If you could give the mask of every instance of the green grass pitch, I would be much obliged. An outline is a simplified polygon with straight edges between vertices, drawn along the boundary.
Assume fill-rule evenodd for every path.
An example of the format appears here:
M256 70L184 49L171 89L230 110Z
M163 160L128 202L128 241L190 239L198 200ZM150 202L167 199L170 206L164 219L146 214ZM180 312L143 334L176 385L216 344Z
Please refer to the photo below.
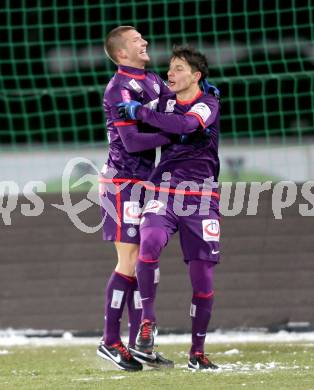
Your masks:
M199 390L212 389L216 390L225 389L271 390L275 389L290 390L309 390L314 389L314 343L281 343L217 344L206 347L210 352L210 358L221 367L217 372L191 372L186 369L188 345L160 345L159 350L176 362L175 369L162 370L146 369L139 373L129 373L116 369L108 362L96 356L96 345L35 347L29 346L0 347L0 390L51 390L91 389L114 390L134 390L167 389L176 390L195 389Z

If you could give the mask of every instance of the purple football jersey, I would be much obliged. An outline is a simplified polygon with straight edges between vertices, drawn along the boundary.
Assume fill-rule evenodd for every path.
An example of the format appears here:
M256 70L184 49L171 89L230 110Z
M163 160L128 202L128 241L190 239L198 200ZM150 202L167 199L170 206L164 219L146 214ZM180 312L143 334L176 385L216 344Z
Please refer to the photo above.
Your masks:
M130 153L126 150L118 131L128 126L137 126L136 132L156 132L160 130L136 121L128 121L120 119L117 104L123 101L137 100L150 109L156 110L160 95L169 93L169 90L160 77L154 73L140 69L124 66L119 66L117 73L112 78L107 86L104 94L103 105L106 116L106 125L108 134L109 146L109 155L107 163L102 172L105 177L112 168L119 172L114 177L121 178L137 178L142 180L146 180L154 167L155 155L155 149L146 150L141 152Z
M157 186L163 181L162 176L163 172L171 172L170 188L175 188L183 181L192 181L198 184L201 191L205 179L207 184L211 180L218 182L219 168L220 166L218 154L218 147L220 123L219 102L214 96L204 94L200 91L196 97L189 101L181 101L176 98L175 94L164 96L160 99L159 106L159 111L169 114L181 114L177 118L179 121L181 115L191 115L197 118L199 125L198 132L205 128L210 128L210 134L207 138L203 137L200 141L186 144L178 143L163 146L160 162L153 172L149 179ZM159 123L159 128L166 132L172 132L166 119ZM149 123L155 123L155 120L150 122L148 116L144 119ZM175 122L171 121L171 127Z

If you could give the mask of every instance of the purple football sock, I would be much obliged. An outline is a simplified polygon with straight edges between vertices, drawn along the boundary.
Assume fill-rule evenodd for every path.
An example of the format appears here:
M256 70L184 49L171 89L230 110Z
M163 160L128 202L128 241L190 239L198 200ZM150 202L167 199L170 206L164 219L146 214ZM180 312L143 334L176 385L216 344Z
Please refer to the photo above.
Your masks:
M153 322L156 322L156 319L154 305L159 278L159 260L153 260L149 261L139 260L137 263L136 270L140 292L143 309L142 314L142 320L147 319Z
M156 318L154 306L158 283L159 283L159 260L160 252L167 242L167 234L162 228L150 228L146 227L146 228L141 229L141 240L139 258L136 267L136 271L139 289L141 297L143 309L142 316L142 320L147 319L153 322L156 322Z
M134 277L130 288L127 295L128 318L129 334L129 346L134 348L136 338L139 328L141 320L142 312L142 305L140 295L138 289L137 279Z
M204 347L207 329L211 316L214 292L213 289L213 263L207 261L197 260L189 261L189 272L193 290L193 294L190 312L190 314L192 321L192 344L190 354L197 352L204 352Z
M126 300L127 294L133 281L133 278L114 271L111 276L106 287L105 296L106 296L105 303L105 322L103 339L106 345L111 345L116 343L121 340L120 335L120 323L122 315Z

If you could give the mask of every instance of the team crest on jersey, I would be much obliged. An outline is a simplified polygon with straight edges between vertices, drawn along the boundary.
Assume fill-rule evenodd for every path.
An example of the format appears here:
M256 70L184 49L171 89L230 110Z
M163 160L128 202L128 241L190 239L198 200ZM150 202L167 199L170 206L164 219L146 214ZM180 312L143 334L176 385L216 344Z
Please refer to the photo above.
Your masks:
M164 205L165 204L160 201L156 200L149 200L142 214L149 213L153 213L157 214L159 211Z
M127 235L132 238L136 236L137 235L137 231L136 228L132 227L129 227L127 230Z
M176 100L169 99L167 102L167 103L166 107L165 112L172 112L174 111L174 107L176 103Z
M220 228L219 221L215 219L207 219L202 221L202 223L203 237L204 241L214 241L219 242L220 236Z
M160 87L156 82L155 84L154 82L153 87L155 91L159 96L160 93Z
M193 105L189 112L195 113L200 116L204 123L205 123L211 114L211 111L209 107L204 103L198 103L194 105Z
M139 84L133 79L129 82L129 83L134 90L139 93L141 93L143 90Z
M127 201L128 202L124 202L123 207L124 207L123 216L123 222L127 224L132 224L139 225L140 223L141 209L139 205L139 202Z

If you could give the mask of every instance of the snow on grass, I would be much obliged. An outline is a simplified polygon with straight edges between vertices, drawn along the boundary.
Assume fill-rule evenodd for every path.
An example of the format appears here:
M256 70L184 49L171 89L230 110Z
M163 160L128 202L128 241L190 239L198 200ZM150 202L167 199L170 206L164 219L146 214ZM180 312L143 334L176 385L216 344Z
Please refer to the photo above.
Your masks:
M70 380L73 382L83 382L96 381L100 381L106 379L103 377L84 377L82 378L74 378Z
M118 375L114 375L116 376L111 376L110 379L119 380L127 378L125 377L127 376Z
M200 371L196 370L189 370L186 365L181 364L174 366L177 368L185 370L183 371L188 371L207 374L224 374L229 372L236 373L252 374L258 372L266 372L276 370L298 370L300 367L297 365L289 366L291 365L285 365L281 363L272 361L267 363L252 363L238 361L234 363L227 363L219 364L219 368L214 370L208 369L210 370L204 370Z
M250 343L279 343L310 342L314 343L314 332L292 332L282 331L275 333L269 333L262 331L233 331L227 332L215 331L207 334L206 341L207 344ZM62 337L46 337L48 331L22 330L18 330L9 329L5 330L0 330L0 346L22 346L26 345L35 346L84 345L97 345L100 339L97 337L75 337L71 332L64 332ZM179 344L190 344L192 335L188 334L178 335L170 334L168 335L161 335L156 337L156 345ZM237 354L236 350L231 349L230 351L226 351L225 354ZM40 335L43 337L32 337L35 335ZM126 342L127 338L121 338Z
M225 350L224 355L229 355L227 356L234 355L235 355L240 353L238 349L232 349L227 351L226 352Z

